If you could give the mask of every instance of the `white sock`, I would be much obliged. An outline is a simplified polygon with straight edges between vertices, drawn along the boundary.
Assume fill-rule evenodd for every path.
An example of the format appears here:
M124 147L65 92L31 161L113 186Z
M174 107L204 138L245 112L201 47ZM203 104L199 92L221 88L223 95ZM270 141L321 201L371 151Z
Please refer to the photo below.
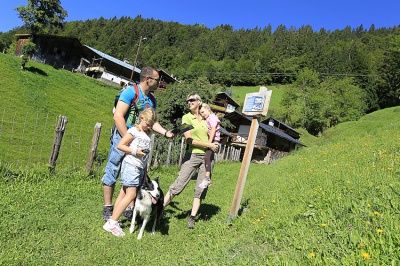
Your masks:
M111 219L110 219L109 220L110 224L111 224L115 225L119 222Z

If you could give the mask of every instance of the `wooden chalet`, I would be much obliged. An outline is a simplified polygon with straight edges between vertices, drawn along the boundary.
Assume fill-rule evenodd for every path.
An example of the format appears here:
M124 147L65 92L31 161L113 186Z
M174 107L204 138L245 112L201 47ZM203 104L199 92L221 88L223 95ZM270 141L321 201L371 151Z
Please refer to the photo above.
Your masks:
M139 75L140 73L140 69L135 67L134 72L133 69L134 67L125 61L120 60L104 53L94 48L84 45L85 52L89 55L89 60L81 62L82 66L78 69L81 73L80 69L84 69L83 72L88 75L106 82L110 82L118 84L122 81L126 83L130 82L132 76L132 82L138 83L140 79ZM162 69L158 69L160 77L159 88L163 89L169 84L179 81Z
M283 156L300 146L306 146L299 141L300 137L300 133L282 122L272 117L259 122L259 128L257 134L252 158L255 160L270 163ZM236 110L240 106L225 93L222 92L217 94L211 107L216 114L229 120L234 127L229 133L224 128L222 134L224 137L224 143L228 143L233 146L238 148L242 148L242 157L248 140L252 120L253 119Z
M216 94L213 104L210 104L210 107L217 112L228 113L232 112L238 108L239 106L229 95L224 92L220 92Z
M59 36L42 34L16 34L18 40L15 55L19 56L22 55L22 48L30 39L36 46L36 50L31 59L38 62L47 64L57 68L61 68L69 70L72 70L80 64L82 58L88 57L84 50L82 45L78 39L74 37Z
M114 85L119 85L121 81L128 83L131 81L138 83L139 79L140 69L135 68L133 72L133 66L126 62L113 57L86 45L82 45L78 39L74 37L70 37L44 34L17 34L18 42L15 55L19 56L22 55L22 48L30 39L36 46L36 52L32 55L32 60L68 70L81 73ZM158 69L161 79L159 85L161 89L166 88L167 84L179 81L162 69Z

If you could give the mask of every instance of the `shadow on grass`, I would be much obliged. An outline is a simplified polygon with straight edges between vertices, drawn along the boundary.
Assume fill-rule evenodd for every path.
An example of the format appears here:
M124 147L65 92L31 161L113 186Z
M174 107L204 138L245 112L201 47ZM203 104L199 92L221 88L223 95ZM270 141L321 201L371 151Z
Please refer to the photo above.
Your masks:
M210 204L201 204L197 218L199 220L208 220L213 216L220 212L220 207ZM191 209L189 210L183 211L180 209L174 206L174 209L181 211L181 213L177 215L176 216L177 219L187 219L191 213Z
M26 66L25 71L29 71L35 74L39 74L43 76L48 76L47 73L40 69L35 67L27 67Z
M174 216L178 219L183 220L181 219L186 219L190 216L191 212L191 209L189 210L184 211L178 207L179 203L175 202L171 202L168 206L169 207L165 210L165 214L162 220L161 219L161 224L159 230L161 234L166 235L168 234L169 226L169 217ZM208 220L213 216L219 213L221 209L220 207L210 204L201 204L198 215L195 220L202 220L206 221Z

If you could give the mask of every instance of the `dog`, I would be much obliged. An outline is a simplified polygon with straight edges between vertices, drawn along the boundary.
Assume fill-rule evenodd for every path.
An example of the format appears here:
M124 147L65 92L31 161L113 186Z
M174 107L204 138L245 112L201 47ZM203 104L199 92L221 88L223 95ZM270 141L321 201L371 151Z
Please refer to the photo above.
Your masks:
M152 229L152 234L154 234L156 225L160 223L162 216L164 199L164 195L159 185L159 177L157 177L152 181L147 175L144 179L142 184L138 190L133 211L132 222L131 220L130 231L131 235L134 231L137 214L144 219L137 238L139 240L142 238L146 224L148 223L151 217L153 217L154 221Z

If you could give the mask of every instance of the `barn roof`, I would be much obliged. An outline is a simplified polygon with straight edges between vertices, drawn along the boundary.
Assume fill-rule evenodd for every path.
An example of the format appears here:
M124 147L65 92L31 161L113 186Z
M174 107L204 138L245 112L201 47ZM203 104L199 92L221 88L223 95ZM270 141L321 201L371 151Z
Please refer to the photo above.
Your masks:
M104 53L98 50L87 45L83 45L85 47L96 54L100 57L113 63L114 64L126 69L127 70L122 73L128 73L126 74L125 75L128 79L133 69L133 66L123 61L111 56ZM180 82L165 71L162 69L157 69L157 70L162 78L162 80L166 81L168 83ZM142 71L138 68L136 66L134 72L138 74Z
M273 134L289 141L302 146L306 146L298 140L283 132L269 125L260 122L259 125L262 129L271 134ZM252 120L252 118L248 116L246 116L239 112L235 110L233 112L225 114L225 118L229 119L233 124L238 125L245 123L247 124L251 124Z
M133 70L133 66L116 58L115 58L100 51L87 45L84 45L84 47L86 47L90 50L94 52L101 57L110 61L114 63L129 69L131 71ZM139 73L142 71L138 68L135 68L135 72Z

